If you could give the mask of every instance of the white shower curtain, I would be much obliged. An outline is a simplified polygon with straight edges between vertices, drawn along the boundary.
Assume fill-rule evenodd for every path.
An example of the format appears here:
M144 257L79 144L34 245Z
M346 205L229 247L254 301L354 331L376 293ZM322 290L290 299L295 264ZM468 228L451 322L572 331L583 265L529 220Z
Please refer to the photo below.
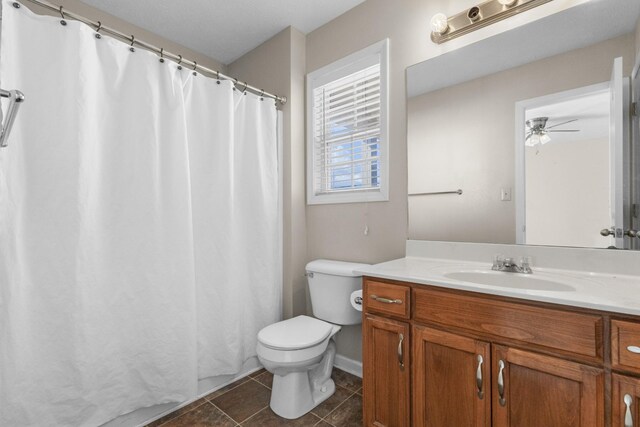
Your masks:
M156 55L105 37L98 39L90 27L72 20L62 27L59 19L39 16L3 0L0 72L1 87L18 88L27 95L6 149L0 150L0 426L97 426L117 416L142 407L190 399L196 395L198 379L216 375L237 373L245 360L255 355L256 331L279 318L281 293L278 237L276 111L273 101L234 91L231 83L193 74L171 62L160 63Z

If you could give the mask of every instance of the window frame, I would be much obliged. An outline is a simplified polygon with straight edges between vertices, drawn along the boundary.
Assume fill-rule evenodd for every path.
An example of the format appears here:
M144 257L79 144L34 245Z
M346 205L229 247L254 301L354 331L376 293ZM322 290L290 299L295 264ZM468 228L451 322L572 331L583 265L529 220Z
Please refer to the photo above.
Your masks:
M307 74L306 89L307 106L306 111L307 141L306 145L307 169L306 173L307 185L307 205L326 204L372 202L389 201L389 170L388 93L389 83L388 74L389 40L385 39L319 69ZM314 131L314 90L319 87L362 70L379 62L380 66L380 133L379 150L380 186L376 189L359 189L343 190L327 193L316 194L315 179L319 171L315 169Z

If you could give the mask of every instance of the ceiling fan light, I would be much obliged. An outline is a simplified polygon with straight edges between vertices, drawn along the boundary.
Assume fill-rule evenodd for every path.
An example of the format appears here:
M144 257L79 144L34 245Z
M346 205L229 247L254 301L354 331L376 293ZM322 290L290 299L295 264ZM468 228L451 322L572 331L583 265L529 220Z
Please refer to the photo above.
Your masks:
M540 144L540 136L537 134L533 133L529 135L529 136L525 142L525 145L531 147L535 147L535 146Z
M540 145L541 144L543 145L551 141L551 138L545 133L544 133L539 136Z

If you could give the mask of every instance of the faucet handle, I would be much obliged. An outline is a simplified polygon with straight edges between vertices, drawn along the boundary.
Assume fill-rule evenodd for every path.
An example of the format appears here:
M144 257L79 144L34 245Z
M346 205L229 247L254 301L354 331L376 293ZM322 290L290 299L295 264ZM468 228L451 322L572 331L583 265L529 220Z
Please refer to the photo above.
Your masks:
M520 259L520 268L524 274L529 274L532 272L531 267L531 257L527 256L522 256Z
M495 270L503 267L505 260L504 256L500 254L496 254L495 256L494 254L492 269L494 269Z

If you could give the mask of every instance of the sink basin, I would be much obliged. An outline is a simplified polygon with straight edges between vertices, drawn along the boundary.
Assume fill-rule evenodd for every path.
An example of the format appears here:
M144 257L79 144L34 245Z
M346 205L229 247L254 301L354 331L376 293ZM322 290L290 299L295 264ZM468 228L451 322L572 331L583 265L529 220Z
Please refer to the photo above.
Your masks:
M565 283L541 277L536 277L535 273L532 275L524 275L516 273L511 273L492 271L481 271L463 271L449 272L442 275L445 277L451 279L479 284L506 288L530 290L541 291L547 291L566 292L575 291L575 288Z

